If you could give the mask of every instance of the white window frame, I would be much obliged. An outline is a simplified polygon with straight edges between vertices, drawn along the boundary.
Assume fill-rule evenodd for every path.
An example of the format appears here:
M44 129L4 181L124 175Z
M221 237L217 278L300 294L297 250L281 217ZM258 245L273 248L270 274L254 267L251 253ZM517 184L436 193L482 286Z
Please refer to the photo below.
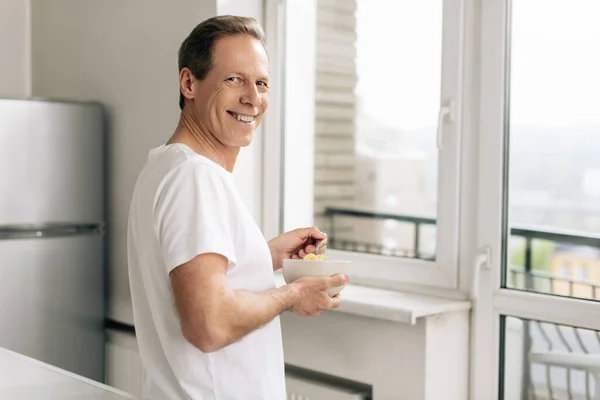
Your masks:
M271 62L272 87L270 109L265 118L263 162L263 231L267 237L273 237L283 231L313 224L314 107L315 44L316 30L316 0L265 0L265 16L267 41ZM329 256L351 260L353 265L351 273L353 282L388 286L396 284L449 289L449 294L454 294L465 285L459 281L459 240L461 233L461 178L464 174L461 163L464 109L465 77L464 57L466 0L444 0L443 23L441 106L452 105L453 119L443 121L443 150L438 151L438 191L436 261L428 261L335 250L329 250ZM284 22L286 12L296 18Z
M500 316L507 316L534 320L595 330L600 330L600 306L596 302L502 288L503 257L504 203L504 159L505 147L504 132L506 117L506 77L509 72L506 67L507 31L510 1L485 1L478 2L478 13L480 17L479 64L479 150L478 165L479 177L476 188L478 209L476 233L472 239L480 249L489 249L491 256L477 275L480 281L474 283L475 292L471 330L471 356L470 399L497 399L499 395L500 374L503 373L500 363L501 357L501 333Z

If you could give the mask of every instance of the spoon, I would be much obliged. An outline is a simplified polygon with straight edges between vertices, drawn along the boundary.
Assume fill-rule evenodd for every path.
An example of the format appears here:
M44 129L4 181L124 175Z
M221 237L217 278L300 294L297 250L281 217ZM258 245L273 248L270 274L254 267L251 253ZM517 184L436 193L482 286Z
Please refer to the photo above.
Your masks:
M315 249L313 254L316 255L314 256L318 255L318 252L321 246L324 242L324 239L321 240L317 242L319 243L315 246Z

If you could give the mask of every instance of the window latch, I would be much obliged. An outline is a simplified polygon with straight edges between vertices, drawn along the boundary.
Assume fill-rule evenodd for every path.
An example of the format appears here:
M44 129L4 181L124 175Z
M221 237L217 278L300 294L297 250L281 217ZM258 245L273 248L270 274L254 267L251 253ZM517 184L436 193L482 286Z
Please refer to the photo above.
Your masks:
M480 276L481 269L484 269L488 271L491 270L491 247L488 245L482 247L475 258L473 269L470 295L470 299L473 301L477 300L479 296Z
M455 102L451 101L446 104L448 105L441 106L439 111L437 125L437 146L440 151L443 150L443 144L444 126L446 122L450 122L450 123L454 122L454 103Z

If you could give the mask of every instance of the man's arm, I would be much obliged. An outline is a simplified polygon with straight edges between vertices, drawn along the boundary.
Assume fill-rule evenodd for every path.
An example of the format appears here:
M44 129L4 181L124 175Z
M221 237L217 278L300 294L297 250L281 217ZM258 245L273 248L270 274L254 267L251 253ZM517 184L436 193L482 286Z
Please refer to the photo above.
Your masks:
M303 278L291 284L275 289L260 293L241 290L232 290L228 287L226 277L228 262L224 256L212 253L200 255L173 270L170 275L175 301L184 337L197 348L204 352L215 351L238 340L254 330L266 324L283 311L290 310L306 316L317 315L324 310L339 307L339 297L330 298L326 292L327 288L343 285L347 280L347 276L319 277Z

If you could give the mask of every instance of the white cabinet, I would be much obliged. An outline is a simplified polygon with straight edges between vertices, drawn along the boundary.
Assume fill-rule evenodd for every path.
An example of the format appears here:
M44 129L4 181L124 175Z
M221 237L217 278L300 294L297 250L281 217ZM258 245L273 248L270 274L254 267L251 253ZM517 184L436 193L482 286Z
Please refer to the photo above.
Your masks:
M318 317L306 318L287 312L281 315L285 359L286 363L301 368L366 384L372 387L373 400L464 400L468 398L469 322L469 310L461 310L417 318L413 324L354 315L348 313L327 311Z

